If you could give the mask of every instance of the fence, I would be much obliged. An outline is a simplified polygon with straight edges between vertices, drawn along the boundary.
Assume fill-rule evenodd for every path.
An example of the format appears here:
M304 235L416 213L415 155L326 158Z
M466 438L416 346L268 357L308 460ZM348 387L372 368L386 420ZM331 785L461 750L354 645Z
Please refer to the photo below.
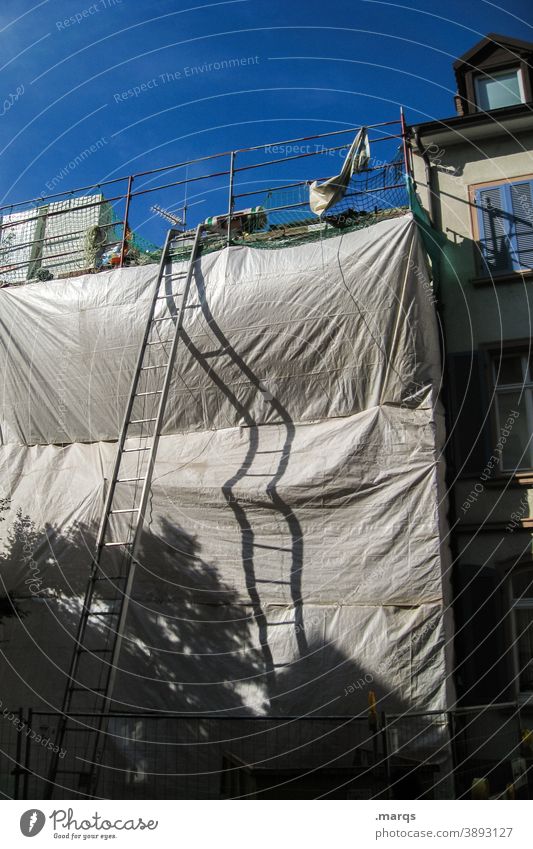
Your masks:
M518 706L511 703L497 706L473 708L452 714L452 731L455 742L454 753L456 769L456 798L468 798L474 779L481 777L487 779L492 795L502 795L509 784L513 784L520 796L527 798L526 792L528 781L533 792L533 736L531 732L533 725L533 706Z
M354 717L235 717L142 713L112 713L96 785L91 785L91 773L86 759L88 737L99 716L79 713L70 720L79 729L75 741L63 755L54 798L193 798L364 798L410 799L421 798L470 798L474 782L482 778L491 797L498 798L511 794L524 799L533 791L533 708L509 703L442 712L382 714L376 727L365 715ZM44 798L59 714L33 711L24 716L20 711L5 711L0 728L2 793L9 798Z
M12 711L3 707L0 699L0 798L22 798L21 777L21 768L23 764L25 744L23 732L24 728L24 721L22 709Z
M0 207L0 284L9 285L157 261L168 221L181 230L208 219L214 248L231 243L251 243L261 247L278 246L283 239L322 237L346 228L365 226L379 216L407 206L405 174L410 168L410 154L403 114L398 119L367 126L372 151L380 151L380 159L374 157L363 171L353 177L344 198L319 220L309 207L309 187L312 181L327 179L341 170L343 159L358 128L348 128L209 155L113 179Z
M418 763L435 762L439 764L439 774L435 776L432 792L435 798L471 798L473 783L479 780L486 781L486 794L493 798L502 798L512 792L519 798L528 798L529 791L533 791L533 705L521 704L511 702L461 708L447 712L407 713L397 716L388 716L386 722L387 746L390 754L414 756Z
M353 781L356 777L367 793L384 787L381 750L383 738L370 732L366 718L311 717L299 718L226 717L113 713L110 720L96 787L90 787L90 771L84 759L87 752L87 727L93 727L94 717L88 714L77 714L69 726L78 725L77 742L65 755L56 781L64 786L56 790L54 798L96 794L107 798L219 798L229 795L239 774L243 797L257 792L256 779L261 774L261 795L266 798L270 792L283 792L290 796L305 783L315 791L326 771L329 779L337 775ZM43 793L51 757L45 749L32 745L28 765L27 789L33 799ZM58 714L36 713L32 718L46 738L54 739ZM243 782L243 766L253 772L252 777ZM380 774L376 776L370 766L374 762ZM358 762L354 776L354 757Z

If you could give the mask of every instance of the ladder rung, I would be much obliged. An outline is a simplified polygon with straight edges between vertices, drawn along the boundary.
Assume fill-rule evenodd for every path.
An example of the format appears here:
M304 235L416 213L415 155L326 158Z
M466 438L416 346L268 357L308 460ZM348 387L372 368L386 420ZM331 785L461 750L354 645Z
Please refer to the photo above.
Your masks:
M253 547L271 550L285 552L292 552L292 548L286 548L270 545L264 544L252 543Z
M87 610L87 616L95 616L100 615L111 616L115 616L119 615L117 610L113 611L107 610L103 611L89 610L91 609Z
M194 309L201 308L202 306L202 304L191 304L183 306L184 311L185 310L190 309Z
M291 625L297 624L295 619L290 621L276 622L268 622L268 620L265 624L269 627Z
M256 579L255 582L257 584L261 583L262 584L269 584L286 585L290 586L292 582L288 581L277 580L265 579Z
M127 577L124 575L120 575L116 576L110 576L98 577L93 579L93 582L108 581L119 580L123 580Z
M152 390L154 391L140 392L135 393L135 397L139 397L144 396L161 394L162 390Z
M154 417L151 418L137 419L130 420L126 423L129 425L131 424L146 423L158 420ZM156 366L152 367L156 369ZM149 368L153 368L151 367L146 367Z
M147 446L145 447L141 447L129 449L123 449L122 453L131 453L150 450L152 446Z
M118 541L116 542L108 542L103 544L105 548L106 547L127 546L131 546L133 542L129 541L123 542Z
M126 482L136 482L143 481L147 478L143 477L136 477L132 478L127 478L121 479L123 478L117 478L115 482L117 483Z
M157 365L144 366L139 370L143 371L146 370L150 370L167 367L168 363L169 362L167 362ZM154 419L148 419L144 420L139 420L142 421L147 421L156 420Z
M141 509L138 506L134 508L121 509L115 510L111 510L109 511L109 515L119 514L132 513L137 512Z
M222 355L225 354L227 349L223 348L224 349L218 349L213 351L203 352L201 353L201 357L205 358L209 358Z
M173 339L166 339L164 340L157 340L149 342L146 342L146 346L150 346L157 345L172 343Z
M76 650L78 655L87 653L91 654L112 653L112 648L94 649L87 649L79 648Z
M188 271L183 271L185 272L178 272L175 274L163 274L162 279L166 280L175 279L183 279L187 277Z
M165 317L153 318L151 323L162 322L162 321L175 320L176 316L167 316Z
M156 300L165 299L165 300L171 297L178 297L183 295L183 293L181 292L173 292L163 295L158 296L157 295Z

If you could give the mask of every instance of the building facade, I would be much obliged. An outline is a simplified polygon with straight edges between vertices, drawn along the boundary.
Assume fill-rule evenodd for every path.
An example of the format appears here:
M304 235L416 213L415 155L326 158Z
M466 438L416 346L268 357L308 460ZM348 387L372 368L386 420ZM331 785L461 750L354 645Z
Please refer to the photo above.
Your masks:
M526 704L533 700L533 566L531 536L533 523L533 372L531 307L533 271L533 141L532 84L533 44L491 33L454 64L458 91L455 101L457 116L413 126L413 163L417 194L432 222L438 296L445 352L444 384L448 421L447 459L453 556L456 680L459 698L466 705L511 701Z

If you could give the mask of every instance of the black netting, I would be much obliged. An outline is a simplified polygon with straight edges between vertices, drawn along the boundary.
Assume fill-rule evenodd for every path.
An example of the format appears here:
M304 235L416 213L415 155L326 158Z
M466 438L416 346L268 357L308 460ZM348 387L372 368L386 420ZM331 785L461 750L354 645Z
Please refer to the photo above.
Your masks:
M356 229L367 226L383 218L405 211L408 207L408 195L405 183L403 157L400 150L391 162L372 166L353 176L343 198L320 217L313 213L309 205L310 181L288 187L270 188L266 191L259 208L265 212L249 214L248 221L244 220L241 232L232 230L232 241L245 243L257 247L280 247L288 242L305 241L336 235L341 231ZM261 213L262 227L253 226L253 219Z

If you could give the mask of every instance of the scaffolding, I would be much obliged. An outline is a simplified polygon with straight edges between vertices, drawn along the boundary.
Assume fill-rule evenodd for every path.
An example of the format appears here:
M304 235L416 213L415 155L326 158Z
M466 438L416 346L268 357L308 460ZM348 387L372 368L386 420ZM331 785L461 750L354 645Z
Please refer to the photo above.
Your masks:
M301 717L260 716L254 721L261 734L245 731L251 712L284 695L284 679L296 657L305 662L328 626L332 634L365 633L365 642L355 650L352 637L346 647L331 647L327 668L345 677L344 662L354 663L354 677L375 662L374 640L382 646L383 663L375 674L392 682L390 706L403 704L394 675L401 669L404 684L420 673L419 705L443 709L433 712L414 738L422 790L431 786L433 771L447 769L449 727L444 709L450 702L442 683L446 666L443 650L424 655L428 640L445 639L442 603L437 601L417 619L421 587L407 585L402 572L411 566L404 559L406 537L411 555L431 559L439 588L442 571L439 522L426 489L424 503L430 506L422 534L418 503L408 503L395 525L383 520L388 562L397 557L396 583L382 573L382 551L367 544L360 527L360 554L353 559L355 542L348 537L330 561L323 555L330 549L329 531L325 534L317 523L318 503L336 506L337 493L344 489L334 468L346 469L359 480L416 443L416 464L423 464L436 504L440 482L434 476L435 434L441 432L432 426L441 414L437 406L412 400L419 379L426 381L427 399L435 397L439 362L434 315L419 276L426 273L424 256L413 216L406 215L409 154L403 120L368 127L374 142L386 142L390 148L384 160L372 163L354 175L340 202L318 218L309 209L308 157L329 156L324 174L341 170L330 158L348 149L354 127L328 134L330 147L308 143L323 136L294 139L194 160L204 169L206 160L229 155L228 170L196 175L191 161L126 177L126 194L105 199L102 185L77 190L80 194L67 200L47 199L32 217L23 208L6 212L4 233L24 224L24 215L36 225L26 238L27 255L19 243L10 245L25 279L41 279L51 267L59 277L105 268L108 255L119 268L153 260L156 254L141 241L143 202L153 207L153 192L173 192L172 203L164 207L177 213L188 205L197 219L197 240L192 244L190 213L182 232L169 234L160 264L157 287L146 327L147 282L154 269L125 269L122 273L5 293L6 373L15 377L5 390L7 453L10 442L20 445L32 466L31 476L22 471L17 503L31 503L37 485L33 465L37 453L61 445L60 461L69 463L67 488L72 485L79 495L85 486L91 487L87 502L99 506L101 492L93 487L93 475L99 480L108 460L97 452L110 452L115 441L115 414L126 397L128 400L117 460L135 463L118 476L118 461L111 478L98 545L112 551L105 571L97 559L80 621L78 591L68 596L69 615L82 623L76 637L75 662L69 672L69 697L55 716L36 713L17 719L31 727L39 721L39 747L24 752L25 778L35 769L32 759L50 755L42 739L56 742L56 764L48 771L48 784L54 786L68 718L70 720L66 762L60 764L62 781L82 797L94 792L93 775L97 769L105 779L117 770L132 776L132 794L148 770L163 736L171 746L176 731L179 759L167 769L169 797L176 798L176 775L191 790L190 775L201 775L201 793L250 796L284 770L290 784L320 769L322 782L300 792L315 793L340 777L353 793L389 794L392 767L409 772L414 736L404 734L399 720L378 732L367 716L353 716L365 695L358 686L346 685L342 697L354 696L339 708L339 716L309 718L315 712L309 693L299 692ZM141 550L152 562L173 569L192 568L196 580L209 581L192 603L223 613L220 626L233 643L238 638L231 623L226 633L226 615L234 598L240 612L252 611L242 619L250 638L246 661L259 675L244 675L235 692L247 716L229 715L235 732L221 738L218 718L121 714L121 707L129 703L122 693L109 711L112 687L101 682L105 667L116 668L125 615L112 622L116 601L109 597L110 586L123 577L114 569L134 560L135 546L122 533L127 516L139 514L135 534L143 532ZM227 524L224 535L206 533L202 546L207 568L200 569L196 536L180 536L177 547L183 564L172 554L169 561L143 528L149 488L150 523L154 516L166 516L167 500L159 482L150 488L151 471L141 475L139 454L153 464L160 433L163 463L169 455L176 482L166 473L163 487L180 486L180 523L191 506L191 526L195 528L198 493L202 494L202 511L211 510ZM202 477L187 481L191 500L183 491L181 468L175 470L175 453L180 439L192 446L198 432L209 433L201 459L213 472L214 498ZM139 729L154 719L155 749L143 753L115 750L109 740L93 750L92 741L117 735L114 723L131 723ZM27 320L33 308L40 320L35 322L32 350L39 351L39 373L29 397L37 418L21 415L21 404L9 395L24 384L24 375L32 357L26 353ZM402 631L419 634L407 655L403 645L389 670L394 628L375 614L385 591L392 601L401 601ZM195 640L207 635L216 643L217 688L239 677L234 674L234 652L220 650L215 620L191 619ZM82 546L65 534L68 567L85 577L93 517L85 514L85 505L76 518L76 534L86 521ZM216 178L214 193L226 195L227 207L206 222L191 196L190 185ZM199 234L209 230L201 252L228 246L251 246L254 250L225 251L223 277L215 255L196 263ZM231 592L211 579L218 576L217 562L224 562L226 550L237 552L237 568L227 577L236 585ZM322 488L318 501L301 518L295 512L302 490ZM129 397L121 383L127 380L141 322L145 330ZM270 276L270 304L262 307L262 324L257 323L257 283ZM398 502L400 492L413 490L391 474L381 476L391 502ZM411 303L419 319L415 334L403 337L396 332ZM325 739L323 758L331 757L333 739L339 731L338 757L350 754L345 763L332 765L315 757ZM313 332L327 342L294 349L292 339L305 336L312 320ZM381 427L369 445L367 412L380 407ZM303 573L313 582L307 630L304 628ZM46 533L70 533L73 512L69 506L67 524L60 514L54 526L51 520ZM87 645L79 638L89 618L105 617ZM127 639L135 669L136 694L143 656L137 651L138 642ZM185 168L185 179L153 186L168 169ZM304 161L306 178L292 181L282 167ZM219 711L222 692L211 689L202 711ZM277 372L265 368L265 327L273 328L268 347ZM92 211L72 233L64 225L70 215ZM177 526L167 523L161 546L168 553ZM336 575L339 557L345 557L347 585L341 589ZM73 705L71 694L100 694L88 708L85 702ZM354 527L347 505L338 526L349 535ZM88 662L90 677L81 682L77 669L82 654ZM316 257L320 255L320 274L327 275L328 288L316 286ZM342 597L348 630L337 621L337 601ZM386 500L372 485L356 497ZM297 249L268 254L256 249L303 245ZM228 438L237 440L228 479ZM279 334L278 310L283 304L287 333ZM62 292L69 291L73 307L64 317ZM103 543L106 524L113 514L112 534L118 536ZM206 548L219 538L224 550L211 556ZM48 491L49 503L55 504L51 490L60 478L57 465ZM228 654L229 672L218 679L222 656ZM182 330L184 343L176 366L173 355ZM361 604L346 605L348 599L364 587ZM80 446L94 455L81 460L72 455ZM191 390L201 388L201 404L191 404ZM192 661L197 672L196 654L183 651L183 664ZM326 241L323 245L306 244L349 232L346 238ZM296 765L292 756L296 736L297 748L305 757ZM352 258L373 269L371 276L356 268ZM50 403L52 385L61 392L59 403ZM195 298L187 304L187 290L193 276ZM243 283L233 299L224 287ZM284 157L263 162L264 154L284 152ZM418 536L411 535L411 516L416 512ZM93 770L84 768L87 752L92 749ZM114 484L126 485L114 505ZM212 774L222 773L220 789L214 789ZM176 257L188 260L188 269L172 264ZM188 773L182 763L197 751ZM375 310L374 292L386 297ZM165 684L164 675L147 686L155 691L159 682ZM187 202L176 194L177 185L187 192ZM163 644L158 631L150 650ZM77 486L73 477L80 471L86 478ZM25 310L25 326L18 320L19 307ZM348 427L349 443L336 428ZM350 135L340 146L335 143L343 132ZM326 530L332 520L329 505L325 517ZM329 444L322 457L315 444ZM252 747L243 746L243 737L254 738ZM440 753L439 766L431 762L432 753ZM117 589L129 600L131 587ZM173 287L186 278L184 293ZM376 223L372 231L350 233ZM183 310L188 309L186 329L182 327ZM116 785L102 792L117 796ZM163 420L172 381L171 403ZM59 333L46 322L59 321ZM190 605L187 593L176 601ZM286 281L298 296L290 298ZM332 684L333 692L340 693L339 681ZM375 537L375 523L365 531ZM67 406L62 392L71 390ZM64 607L58 618L62 622L67 618ZM123 548L133 546L125 561ZM133 402L140 402L141 410L133 411ZM359 454L349 446L364 446ZM190 741L195 732L201 745ZM167 250L176 240L183 245ZM307 457L319 462L311 468ZM399 135L390 124L399 123ZM291 703L291 710L298 710L298 703Z
M214 221L210 238L204 242L203 251L217 250L228 244L246 244L261 248L276 248L297 241L320 239L369 225L405 211L409 204L405 178L411 171L411 155L403 111L397 119L366 126L372 151L378 144L379 159L373 155L366 168L354 175L342 200L320 218L309 209L309 188L313 180L323 181L339 170L358 126L207 155L65 191L0 206L0 285L13 285L106 270L112 268L159 262L164 231L153 205L185 215L192 235L197 224L207 220Z

